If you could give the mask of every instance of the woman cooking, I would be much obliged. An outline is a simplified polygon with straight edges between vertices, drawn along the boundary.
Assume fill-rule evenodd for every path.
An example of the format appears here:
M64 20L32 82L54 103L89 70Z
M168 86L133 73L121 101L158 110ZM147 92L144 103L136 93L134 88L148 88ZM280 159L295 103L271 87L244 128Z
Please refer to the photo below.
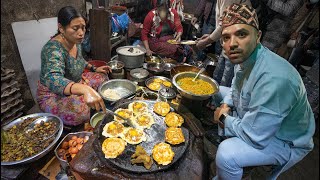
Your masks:
M62 119L65 125L74 126L82 124L90 119L90 108L96 109L98 111L101 109L105 111L105 105L103 100L96 91L99 85L106 80L108 80L107 73L111 71L110 67L106 66L102 66L97 68L85 61L81 53L81 46L80 44L83 40L86 29L85 30L86 23L84 18L72 6L62 7L58 13L58 33L47 42L42 49L41 54L41 63L40 82L38 82L37 95L37 100L41 110L47 112L57 115ZM85 68L90 70L92 72L83 73Z
M147 15L145 19L143 24L143 28L141 34L141 38L145 47L147 51L147 55L151 56L154 53L158 54L158 55L174 59L180 62L189 62L192 54L192 50L190 46L186 45L172 44L168 43L168 40L174 40L180 43L183 30L179 16L175 9L168 8L169 2L166 0L158 0L156 8L150 11Z

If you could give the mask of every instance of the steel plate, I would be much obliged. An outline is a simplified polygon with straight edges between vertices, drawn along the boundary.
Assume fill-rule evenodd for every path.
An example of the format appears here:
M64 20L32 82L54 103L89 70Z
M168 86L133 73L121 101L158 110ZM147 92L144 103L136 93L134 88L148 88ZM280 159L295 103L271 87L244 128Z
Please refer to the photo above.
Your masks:
M125 151L121 155L114 159L106 159L102 151L102 143L106 138L102 135L103 127L109 122L113 120L113 115L108 114L99 126L98 133L96 141L97 145L95 146L99 159L103 162L112 164L116 167L129 172L142 173L149 173L153 172L162 171L170 167L182 157L188 146L189 142L189 132L187 128L181 127L185 138L185 142L178 145L171 145L172 149L175 154L173 161L169 164L164 166L163 165L159 165L154 161L150 169L148 170L141 164L131 164L130 159L131 161L131 155L135 153L136 145L127 144ZM145 129L144 131L147 137L147 141L143 142L139 144L144 148L149 155L152 155L152 150L155 145L161 142L165 142L165 131L167 127L164 121L164 117L158 115L153 112L153 107L156 101L142 100L147 103L149 112L153 115L155 122L150 129ZM119 108L127 108L129 104L134 101L130 101L122 104L118 106L113 109L114 111ZM170 111L175 111L172 107Z
M51 144L42 151L37 154L27 158L17 161L5 162L1 162L1 165L9 165L24 164L32 162L39 159L45 155L54 148L54 146L58 141L62 134L63 130L63 123L61 119L57 116L54 115L50 113L35 113L37 114L33 114L21 117L3 126L3 130L7 130L16 125L21 123L28 118L37 117L42 117L44 116L49 117L53 117L57 119L59 119L60 123L59 126L59 130L57 134L56 133L55 138Z

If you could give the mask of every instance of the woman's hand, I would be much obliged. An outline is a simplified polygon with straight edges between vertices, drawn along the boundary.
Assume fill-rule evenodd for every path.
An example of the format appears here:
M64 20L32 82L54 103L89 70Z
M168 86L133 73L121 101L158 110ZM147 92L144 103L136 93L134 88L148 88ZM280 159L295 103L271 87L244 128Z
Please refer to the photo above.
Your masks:
M179 43L181 40L182 32L177 32L175 35L175 41Z
M181 40L181 34L178 33L175 38L175 41L179 43Z
M149 49L146 49L146 55L148 56L152 56L152 55L154 52Z
M100 111L101 108L105 114L106 112L106 108L103 100L99 94L94 89L89 86L86 86L86 87L83 94L85 103L91 108L97 110L95 111Z
M96 71L97 72L107 74L112 72L111 68L108 66L101 66L97 68Z

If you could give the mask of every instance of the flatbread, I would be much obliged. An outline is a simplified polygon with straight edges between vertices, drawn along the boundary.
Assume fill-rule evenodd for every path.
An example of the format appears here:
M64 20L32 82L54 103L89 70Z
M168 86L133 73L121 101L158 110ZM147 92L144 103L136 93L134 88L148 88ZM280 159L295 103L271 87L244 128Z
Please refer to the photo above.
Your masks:
M154 105L154 109L153 107L154 112L162 116L166 116L170 111L170 105L166 102L156 102Z
M127 109L124 109L120 108L116 110L115 113L123 117L128 119L132 119L133 117L133 112L131 110ZM114 116L114 120L120 122L120 123L124 123L124 120L116 116Z
M165 117L165 122L168 127L179 127L183 124L184 120L182 116L174 112L172 112L168 113Z
M122 139L124 139L127 143L132 144L138 144L142 142L142 141L146 141L146 136L144 132L143 131L143 130L130 127L128 129L127 127L122 135Z
M152 154L153 158L158 164L163 165L167 165L171 163L173 159L175 154L174 153L170 145L166 143L162 142L154 146L153 151L152 149Z
M133 112L134 115L138 115L143 113L147 113L148 111L148 107L147 103L140 101L135 101L133 102L128 105L128 109Z
M137 115L132 122L135 126L136 127L139 129L143 129L148 128L148 129L155 123L152 114L148 113L144 113Z
M165 134L165 141L173 145L181 144L181 143L185 142L185 139L181 128L174 127L170 127L166 129Z
M109 159L110 158L115 158L122 154L125 148L127 143L122 139L120 138L109 138L105 139L102 145L102 150L105 155L105 158Z
M104 126L103 130L102 135L106 137L120 137L122 133L123 133L125 129L124 125L117 121L112 121L108 123Z

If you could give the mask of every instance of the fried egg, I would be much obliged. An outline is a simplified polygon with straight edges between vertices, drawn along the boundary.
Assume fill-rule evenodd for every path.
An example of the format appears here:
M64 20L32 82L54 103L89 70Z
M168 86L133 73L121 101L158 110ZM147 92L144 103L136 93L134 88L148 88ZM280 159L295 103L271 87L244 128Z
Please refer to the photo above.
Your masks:
M175 145L185 142L185 139L181 128L174 127L170 127L166 129L165 134L165 141L173 145Z
M149 84L148 87L150 89L154 91L158 91L160 89L161 85L161 83L157 82L153 82Z
M127 143L132 144L138 144L142 142L142 141L146 141L146 136L144 132L143 131L143 130L130 127L128 129L127 127L122 135L122 137Z
M122 124L117 121L113 121L108 123L104 126L103 130L102 135L106 137L118 137L123 133L125 128L123 124Z
M133 122L133 124L139 129L149 128L148 129L154 124L154 119L152 115L153 114L147 113L144 113L137 115L132 122Z
M170 111L170 105L166 102L156 102L154 105L154 109L153 107L154 112L162 116L166 116Z
M159 164L163 165L167 165L171 163L173 159L175 154L174 153L172 150L171 146L169 144L162 142L153 147L152 154L154 160Z
M137 115L148 111L147 107L148 109L148 107L147 103L140 101L136 101L134 102L133 102L128 105L128 109L132 111L134 115Z
M165 117L165 123L166 123L168 127L179 127L183 124L184 120L182 116L174 112L172 112L168 113Z
M133 115L133 112L131 110L127 109L124 109L120 108L116 110L115 113L125 118L132 119ZM116 116L114 116L114 120L120 122L120 123L124 123L124 120Z
M122 139L120 138L108 138L106 139L105 139L102 145L102 150L105 155L105 158L109 159L110 158L115 158L119 156L123 152L125 148L127 143Z

